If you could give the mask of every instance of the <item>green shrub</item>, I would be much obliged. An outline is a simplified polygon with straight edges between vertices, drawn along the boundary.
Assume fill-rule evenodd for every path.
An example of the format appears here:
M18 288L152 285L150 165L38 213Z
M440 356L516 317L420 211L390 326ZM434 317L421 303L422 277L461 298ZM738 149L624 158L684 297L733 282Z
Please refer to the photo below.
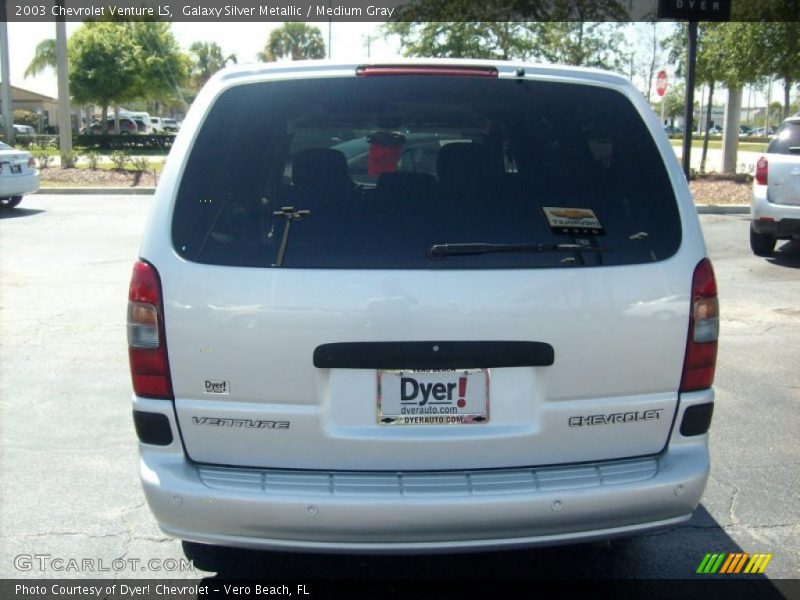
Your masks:
M21 109L17 109L13 111L13 123L18 124L23 124L38 128L39 124L39 116L34 112Z
M48 149L58 149L58 136L48 135L37 135L17 134L15 137L15 147L23 149L35 148Z
M88 165L91 170L96 170L100 159L100 154L94 151L90 151L84 157Z
M77 155L73 152L61 152L61 167L67 169L75 168L77 160Z
M131 135L112 134L104 135L81 134L74 138L76 147L104 152L112 150L127 150L133 154L144 154L149 153L166 154L170 148L175 138L175 134L151 134L145 135L141 134Z
M46 169L52 164L54 160L54 155L45 148L32 144L30 148L32 154L36 160L40 169Z
M131 160L129 155L125 152L120 150L115 150L110 155L110 159L116 170L123 170L128 162Z
M136 171L143 172L147 171L150 167L150 161L145 157L137 157L131 160L133 169Z

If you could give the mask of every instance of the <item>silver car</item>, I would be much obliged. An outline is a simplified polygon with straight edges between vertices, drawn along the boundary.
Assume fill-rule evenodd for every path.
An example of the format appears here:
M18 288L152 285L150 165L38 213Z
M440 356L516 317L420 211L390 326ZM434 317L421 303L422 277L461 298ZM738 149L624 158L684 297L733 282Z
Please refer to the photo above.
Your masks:
M131 281L127 324L135 422L140 442L140 476L149 505L162 530L181 539L229 546L347 552L413 552L509 548L601 539L670 527L690 519L700 500L709 472L708 431L713 409L718 313L716 284L688 186L658 119L630 81L607 72L514 63L433 60L363 65L314 62L227 69L210 80L194 103L167 159ZM358 180L341 148L348 139L368 144ZM403 150L418 135L459 142L427 145L418 168Z
M769 144L765 154L757 161L751 201L751 214L750 241L751 249L756 256L771 257L778 239L800 239L800 117L791 117L786 119Z

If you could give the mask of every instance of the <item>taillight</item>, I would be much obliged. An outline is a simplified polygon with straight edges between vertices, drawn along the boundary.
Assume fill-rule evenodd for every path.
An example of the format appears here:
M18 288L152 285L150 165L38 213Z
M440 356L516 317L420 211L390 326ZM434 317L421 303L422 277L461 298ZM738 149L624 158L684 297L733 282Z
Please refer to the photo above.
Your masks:
M154 266L141 260L135 264L129 290L129 297L127 319L127 330L130 365L134 390L137 395L154 398L173 399L173 395L164 332L163 303L159 276Z
M719 309L716 284L712 265L708 259L703 259L695 268L692 282L690 319L680 392L686 392L710 388L713 382L716 362L719 328Z
M768 181L768 160L763 155L757 162L756 166L755 179L756 182L761 185L767 185Z
M27 162L27 166L30 168L34 168L36 167L36 163L34 158L32 157L30 157Z

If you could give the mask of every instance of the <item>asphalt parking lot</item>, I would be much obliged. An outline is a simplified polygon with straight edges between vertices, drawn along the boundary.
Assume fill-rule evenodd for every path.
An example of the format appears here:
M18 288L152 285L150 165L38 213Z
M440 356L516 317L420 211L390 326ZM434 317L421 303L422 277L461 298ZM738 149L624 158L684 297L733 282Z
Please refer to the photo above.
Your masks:
M130 391L125 334L126 288L151 199L143 196L27 196L18 209L0 214L0 577L160 577L253 576L294 579L309 577L397 577L410 572L416 577L543 577L690 578L707 552L765 552L775 554L764 575L772 579L800 577L800 381L796 375L800 349L800 243L780 243L774 259L754 258L747 245L747 215L703 215L701 219L718 280L722 315L721 336L716 383L717 399L712 432L712 475L701 506L689 524L655 535L609 543L513 552L428 557L336 556L250 552L186 545L161 535L147 509L137 478L136 440L130 416ZM54 559L85 561L77 572L54 569L52 563ZM173 560L193 559L194 568L173 569ZM38 554L51 558L23 560Z

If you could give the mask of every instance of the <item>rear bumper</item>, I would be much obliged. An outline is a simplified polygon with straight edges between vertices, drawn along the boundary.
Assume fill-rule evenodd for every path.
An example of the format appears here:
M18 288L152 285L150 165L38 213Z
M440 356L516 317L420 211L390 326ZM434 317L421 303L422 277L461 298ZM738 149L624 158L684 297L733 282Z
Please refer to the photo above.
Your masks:
M708 434L684 438L676 425L666 451L655 457L561 467L427 473L290 471L199 466L186 460L178 439L163 447L141 444L140 473L147 501L164 532L189 541L251 548L335 552L400 552L482 550L574 543L640 533L672 526L688 520L699 502L709 474ZM713 401L713 391L683 395L677 423L688 406ZM137 409L152 411L160 406L175 427L169 402L137 400Z
M0 182L0 198L8 198L21 195L35 193L39 188L39 175L34 173L33 174L7 177L3 178Z
M800 236L800 205L775 204L767 200L767 186L755 185L751 206L751 214L753 229L758 233L773 235L779 238L788 238Z

